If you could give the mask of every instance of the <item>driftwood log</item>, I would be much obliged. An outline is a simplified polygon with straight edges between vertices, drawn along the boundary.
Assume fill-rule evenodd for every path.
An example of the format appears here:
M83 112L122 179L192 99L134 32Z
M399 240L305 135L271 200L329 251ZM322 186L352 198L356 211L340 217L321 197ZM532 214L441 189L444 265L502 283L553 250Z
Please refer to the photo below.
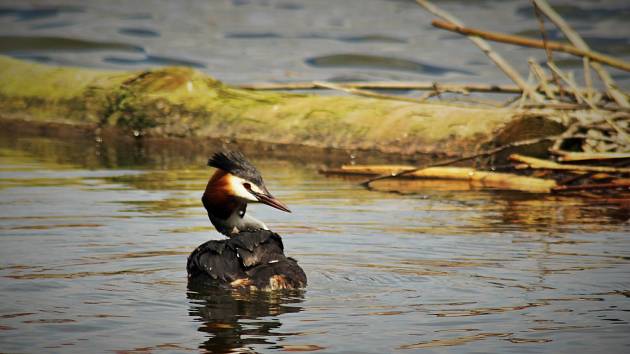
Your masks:
M327 96L251 91L228 86L199 71L182 67L161 68L147 71L123 72L49 66L0 56L0 119L21 119L40 122L57 122L92 127L117 127L123 134L191 138L209 137L262 142L281 145L301 145L324 149L365 150L401 154L430 154L440 156L457 156L476 151L481 144L492 142L496 136L508 134L510 140L519 141L524 134L527 138L557 134L563 130L561 125L550 120L550 124L538 124L542 118L538 117L535 125L546 129L530 129L529 117L525 117L517 110L506 108L499 109L451 104L406 102L396 100L350 96Z

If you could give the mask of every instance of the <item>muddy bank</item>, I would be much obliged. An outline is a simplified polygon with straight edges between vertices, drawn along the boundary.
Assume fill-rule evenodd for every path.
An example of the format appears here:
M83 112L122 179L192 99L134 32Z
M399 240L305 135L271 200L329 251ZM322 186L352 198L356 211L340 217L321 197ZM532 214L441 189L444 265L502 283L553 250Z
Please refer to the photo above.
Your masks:
M319 149L364 150L410 155L418 154L457 155L470 151L495 140L515 140L557 132L562 127L534 116L515 120L521 113L508 109L486 108L440 104L425 104L360 97L258 92L232 88L192 68L173 67L137 72L121 72L48 66L0 56L0 113L3 118L17 118L28 121L62 123L106 130L112 128L124 135L135 136L198 139L209 138L248 141L289 146L304 146Z

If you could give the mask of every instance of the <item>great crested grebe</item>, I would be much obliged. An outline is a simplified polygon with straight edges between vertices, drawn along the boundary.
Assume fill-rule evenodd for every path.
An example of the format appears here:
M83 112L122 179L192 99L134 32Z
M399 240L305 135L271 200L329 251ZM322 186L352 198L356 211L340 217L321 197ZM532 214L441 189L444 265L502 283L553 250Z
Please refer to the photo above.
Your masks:
M273 197L268 191L258 170L239 152L220 152L215 154L208 160L208 166L217 168L216 172L211 176L202 197L202 202L212 223L219 232L230 238L223 240L211 240L197 247L189 256L187 266L189 281L203 281L215 285L226 285L232 287L268 290L281 289L292 289L305 287L307 282L306 275L295 259L285 256L281 237L268 229L265 224L246 213L247 203L262 203L290 213L288 207Z

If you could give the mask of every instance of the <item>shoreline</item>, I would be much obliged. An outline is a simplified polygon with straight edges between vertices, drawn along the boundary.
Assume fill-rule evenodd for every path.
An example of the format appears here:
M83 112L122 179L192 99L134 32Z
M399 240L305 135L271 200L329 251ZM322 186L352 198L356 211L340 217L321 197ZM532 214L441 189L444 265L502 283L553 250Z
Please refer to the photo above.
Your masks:
M356 154L382 156L387 161L457 157L490 145L550 135L563 131L564 127L534 110L521 110L467 106L448 103L418 103L366 97L260 92L230 87L199 71L184 67L171 67L135 72L121 72L51 66L0 56L0 120L6 125L17 119L38 129L64 126L85 134L96 131L122 137L141 137L145 139L170 139L194 142L214 140L224 142L245 142L268 151L281 149L289 152L303 149L314 154Z

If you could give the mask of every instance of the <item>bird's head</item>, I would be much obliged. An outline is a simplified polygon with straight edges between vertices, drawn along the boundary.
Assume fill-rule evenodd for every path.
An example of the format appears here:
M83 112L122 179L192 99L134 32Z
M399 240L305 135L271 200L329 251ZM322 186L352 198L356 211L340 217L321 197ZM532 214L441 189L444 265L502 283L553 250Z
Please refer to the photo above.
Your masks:
M262 203L286 212L290 212L287 206L275 198L267 189L260 173L240 152L229 151L215 153L208 161L208 166L214 167L218 169L209 182L205 193L212 192L213 195L220 194L224 196L239 199L247 203Z

